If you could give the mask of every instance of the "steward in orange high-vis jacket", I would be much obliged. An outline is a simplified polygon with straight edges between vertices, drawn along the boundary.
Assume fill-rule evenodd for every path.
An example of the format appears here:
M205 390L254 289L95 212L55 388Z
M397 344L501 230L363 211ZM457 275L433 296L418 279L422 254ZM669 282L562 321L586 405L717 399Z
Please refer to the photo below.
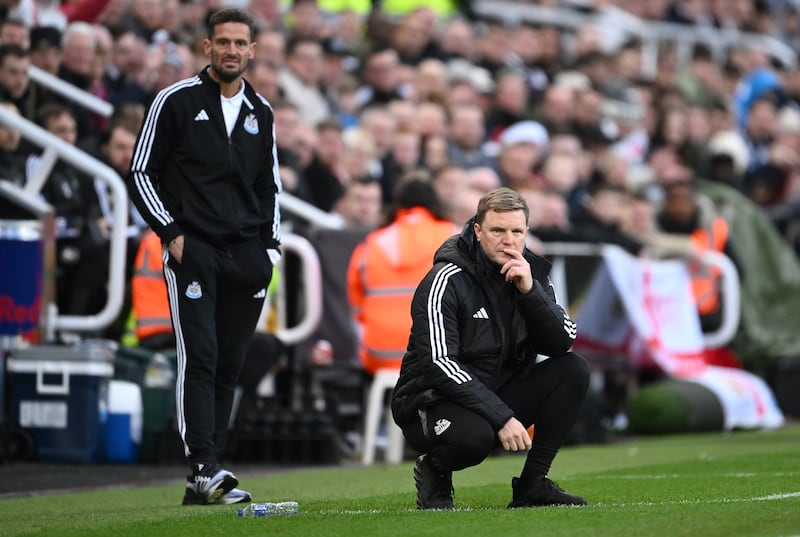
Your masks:
M459 231L453 223L438 218L439 202L430 182L419 179L411 179L401 185L395 198L397 209L393 220L386 226L369 233L363 242L357 246L351 258L348 270L348 296L354 318L359 328L360 344L359 356L366 372L372 376L380 368L399 369L407 346L411 327L410 306L416 286L431 267L433 255L445 240Z
M172 327L166 286L163 275L162 246L161 240L152 230L148 230L141 239L135 259L131 284L132 308L135 321L135 333L140 345L150 348L149 341L160 336L164 336L168 345L171 341L172 335Z

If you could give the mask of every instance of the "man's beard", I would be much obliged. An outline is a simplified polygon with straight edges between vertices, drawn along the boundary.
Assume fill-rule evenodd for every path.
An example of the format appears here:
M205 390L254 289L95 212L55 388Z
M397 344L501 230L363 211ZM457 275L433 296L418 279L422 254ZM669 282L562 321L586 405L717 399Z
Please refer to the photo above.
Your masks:
M230 83L234 81L244 73L246 66L241 67L236 69L232 71L223 70L222 64L220 66L215 68L216 73L221 82L226 83Z

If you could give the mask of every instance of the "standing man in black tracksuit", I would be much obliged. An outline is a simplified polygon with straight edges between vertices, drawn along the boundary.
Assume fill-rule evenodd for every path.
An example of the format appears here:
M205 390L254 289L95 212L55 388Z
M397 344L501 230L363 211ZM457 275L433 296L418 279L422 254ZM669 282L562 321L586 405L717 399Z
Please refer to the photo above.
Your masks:
M183 504L232 503L250 501L250 495L238 489L236 476L220 467L217 459L223 449L238 375L260 314L274 265L279 259L280 224L277 197L281 190L275 142L273 115L270 105L241 77L254 53L255 20L246 12L225 8L210 17L204 50L211 63L199 75L176 83L159 92L151 104L137 140L128 181L132 200L163 243L164 269L177 348L178 371L176 395L178 426L190 467Z
M484 195L478 203L477 212L460 234L447 240L435 255L434 265L418 286L411 307L413 323L408 346L392 401L393 416L411 446L422 453L414 468L418 509L453 509L452 472L481 463L495 446L510 451L527 450L528 454L520 477L512 479L513 498L508 508L550 505L585 505L585 499L567 493L546 477L552 462L575 423L588 386L589 370L584 358L569 351L576 334L576 325L557 303L548 276L550 263L525 249L529 210L522 196L509 188L499 188ZM533 443L526 429L534 423L536 428ZM538 355L550 357L545 360L536 360Z

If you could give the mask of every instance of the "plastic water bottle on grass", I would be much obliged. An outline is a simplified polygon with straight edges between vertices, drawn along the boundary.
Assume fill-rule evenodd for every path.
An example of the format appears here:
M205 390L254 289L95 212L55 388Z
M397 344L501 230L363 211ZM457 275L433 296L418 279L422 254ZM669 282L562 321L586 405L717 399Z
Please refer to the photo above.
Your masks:
M298 503L293 501L280 502L252 503L244 507L238 509L238 516L243 518L260 517L291 516L297 515L299 511Z

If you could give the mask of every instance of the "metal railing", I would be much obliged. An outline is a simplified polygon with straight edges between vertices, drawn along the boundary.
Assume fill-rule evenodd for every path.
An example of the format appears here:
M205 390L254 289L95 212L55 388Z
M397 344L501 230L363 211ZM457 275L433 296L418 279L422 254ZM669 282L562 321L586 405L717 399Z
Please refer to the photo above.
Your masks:
M709 250L697 253L701 262L719 269L722 275L722 287L721 292L724 297L722 304L722 323L716 330L702 334L705 348L719 348L730 342L736 334L740 321L741 309L740 281L738 272L732 261L723 253ZM569 291L567 283L566 266L567 259L571 257L601 257L607 245L588 243L569 243L553 242L544 244L545 254L552 262L550 278L560 304L565 308L570 304Z
M283 253L292 252L298 256L301 262L303 290L303 317L297 325L291 327L287 327L285 311L286 303L286 290L284 286L286 278L281 277L276 305L278 313L278 329L275 334L287 345L293 345L303 341L315 331L322 317L322 281L319 257L311 244L304 238L298 235L289 233L283 235L281 240ZM285 265L279 262L280 273L283 277ZM282 193L279 198L281 207L284 208Z
M718 61L722 60L728 49L745 47L758 49L777 59L790 70L797 66L797 54L789 45L770 35L745 32L729 28L720 29L640 19L626 12L627 25L619 30L640 39L644 45L646 77L655 75L656 62L659 47L665 43L677 44L679 60L687 61L693 45L700 43L710 47ZM526 22L557 27L574 31L585 25L602 21L602 12L594 13L585 13L565 8L556 8L537 6L527 2L492 0L483 2L475 2L474 10L480 16L511 22Z
M98 178L110 188L112 198L114 222L128 222L128 197L125 185L120 177L113 169L28 120L0 107L0 123L18 132L26 139L44 149L41 159L34 173L29 177L23 190L27 196L37 196L51 172L57 160L61 159L90 176ZM46 340L53 340L58 330L71 330L81 332L99 330L111 324L116 318L122 308L125 285L125 265L127 241L127 227L123 225L112 226L110 238L109 277L107 300L100 312L94 315L78 316L59 314L56 305L52 304L47 307L43 316L43 334Z
M113 114L114 108L112 104L67 82L62 79L47 72L31 64L28 69L28 74L31 80L59 94L89 110L103 117L109 117Z

